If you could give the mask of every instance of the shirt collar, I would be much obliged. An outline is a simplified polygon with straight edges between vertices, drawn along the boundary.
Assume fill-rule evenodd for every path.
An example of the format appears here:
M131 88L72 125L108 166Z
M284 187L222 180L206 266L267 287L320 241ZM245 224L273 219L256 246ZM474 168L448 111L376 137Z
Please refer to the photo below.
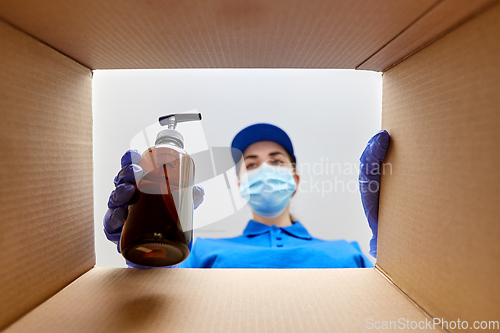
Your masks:
M243 235L248 237L257 235L262 234L268 231L273 228L279 228L275 226L269 226L265 224L252 220L250 220L243 232ZM293 236L297 238L312 239L312 237L304 227L299 221L294 221L296 222L292 222L292 225L287 227L281 227L280 229Z

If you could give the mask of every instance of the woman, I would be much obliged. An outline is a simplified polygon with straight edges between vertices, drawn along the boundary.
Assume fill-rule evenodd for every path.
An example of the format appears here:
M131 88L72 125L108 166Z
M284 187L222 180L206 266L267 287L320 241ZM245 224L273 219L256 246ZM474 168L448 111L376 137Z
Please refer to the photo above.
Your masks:
M239 161L238 174L240 193L248 202L252 210L253 218L248 223L241 236L221 239L197 238L190 255L183 263L170 267L191 268L337 268L374 267L362 253L357 243L343 240L327 241L312 237L301 223L293 219L289 212L289 200L298 187L300 178L295 169L296 161L291 141L287 134L277 126L262 123L249 126L238 133L232 141L233 158L237 166ZM134 191L134 173L142 172L138 166L141 156L137 151L128 151L122 159L122 169L115 179L116 188L113 192L108 203L109 208L104 220L104 231L109 240L118 243L126 214L127 204ZM361 158L360 186L365 210L374 236L371 242L371 254L376 256L376 220L378 213L378 187L374 192L362 190L371 182L378 182L380 177L372 173L370 169L362 167L370 164L377 165L382 161L388 148L389 138L387 132L381 131L371 139ZM196 208L203 200L203 189L196 188L194 197ZM128 262L128 267L141 267ZM243 152L241 156L234 152Z

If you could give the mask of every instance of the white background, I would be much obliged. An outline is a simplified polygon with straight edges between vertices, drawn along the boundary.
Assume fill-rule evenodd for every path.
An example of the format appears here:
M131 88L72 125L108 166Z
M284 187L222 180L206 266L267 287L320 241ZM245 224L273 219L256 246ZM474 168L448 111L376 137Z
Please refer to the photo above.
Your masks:
M291 69L179 69L175 70L116 70L94 71L93 83L95 223L97 266L112 267L126 267L125 262L114 245L104 237L102 219L107 208L107 200L114 187L113 179L120 169L120 158L127 149L134 148L141 150L153 144L156 133L162 128L156 123L159 116L171 113L183 113L196 110L204 116L201 122L180 124L177 129L185 136L185 150L191 154L215 147L228 147L238 131L252 123L265 122L277 125L286 131L293 142L302 184L300 190L292 199L291 212L308 230L313 237L329 240L338 239L357 241L367 257L371 235L363 210L357 185L357 171L353 168L359 165L359 157L370 137L381 128L382 75L377 72L347 70ZM201 184L206 190L205 202L194 213L194 237L214 238L240 236L251 216L250 208L238 200L234 174L230 169L226 174L230 177L236 206L244 208L234 212L229 193L221 176ZM197 165L197 169L208 167Z

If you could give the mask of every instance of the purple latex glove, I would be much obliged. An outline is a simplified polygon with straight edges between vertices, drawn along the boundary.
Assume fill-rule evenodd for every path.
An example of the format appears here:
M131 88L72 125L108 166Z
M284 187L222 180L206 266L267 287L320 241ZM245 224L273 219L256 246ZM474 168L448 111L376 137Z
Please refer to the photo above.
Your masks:
M370 227L372 231L373 236L370 242L370 255L376 258L377 254L378 219L381 170L381 163L385 158L389 145L390 137L387 131L381 130L374 135L369 141L360 158L360 162L359 185L363 207Z
M128 213L128 203L134 194L136 189L136 179L139 180L143 177L143 171L139 164L142 160L142 156L140 152L136 150L129 150L122 156L121 163L122 168L114 180L115 188L110 195L108 203L108 208L103 221L105 234L108 239L118 245L121 235L122 229ZM203 201L204 197L204 189L200 186L195 185L193 188L193 201L195 210ZM118 246L118 253L120 251Z

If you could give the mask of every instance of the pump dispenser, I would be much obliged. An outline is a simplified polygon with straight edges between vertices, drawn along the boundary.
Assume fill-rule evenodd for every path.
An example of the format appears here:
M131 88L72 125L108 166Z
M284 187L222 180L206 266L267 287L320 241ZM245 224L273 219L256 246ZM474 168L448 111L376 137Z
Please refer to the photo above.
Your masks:
M184 149L184 138L176 129L177 123L201 120L201 113L191 114L170 114L159 118L160 125L168 127L158 133L154 146L149 148L143 153L140 165L144 171L141 179L136 179L137 188L133 197L129 204L128 215L124 225L120 242L121 253L128 261L138 265L153 267L171 266L184 261L188 256L191 250L193 234L193 193L195 165L192 159Z

